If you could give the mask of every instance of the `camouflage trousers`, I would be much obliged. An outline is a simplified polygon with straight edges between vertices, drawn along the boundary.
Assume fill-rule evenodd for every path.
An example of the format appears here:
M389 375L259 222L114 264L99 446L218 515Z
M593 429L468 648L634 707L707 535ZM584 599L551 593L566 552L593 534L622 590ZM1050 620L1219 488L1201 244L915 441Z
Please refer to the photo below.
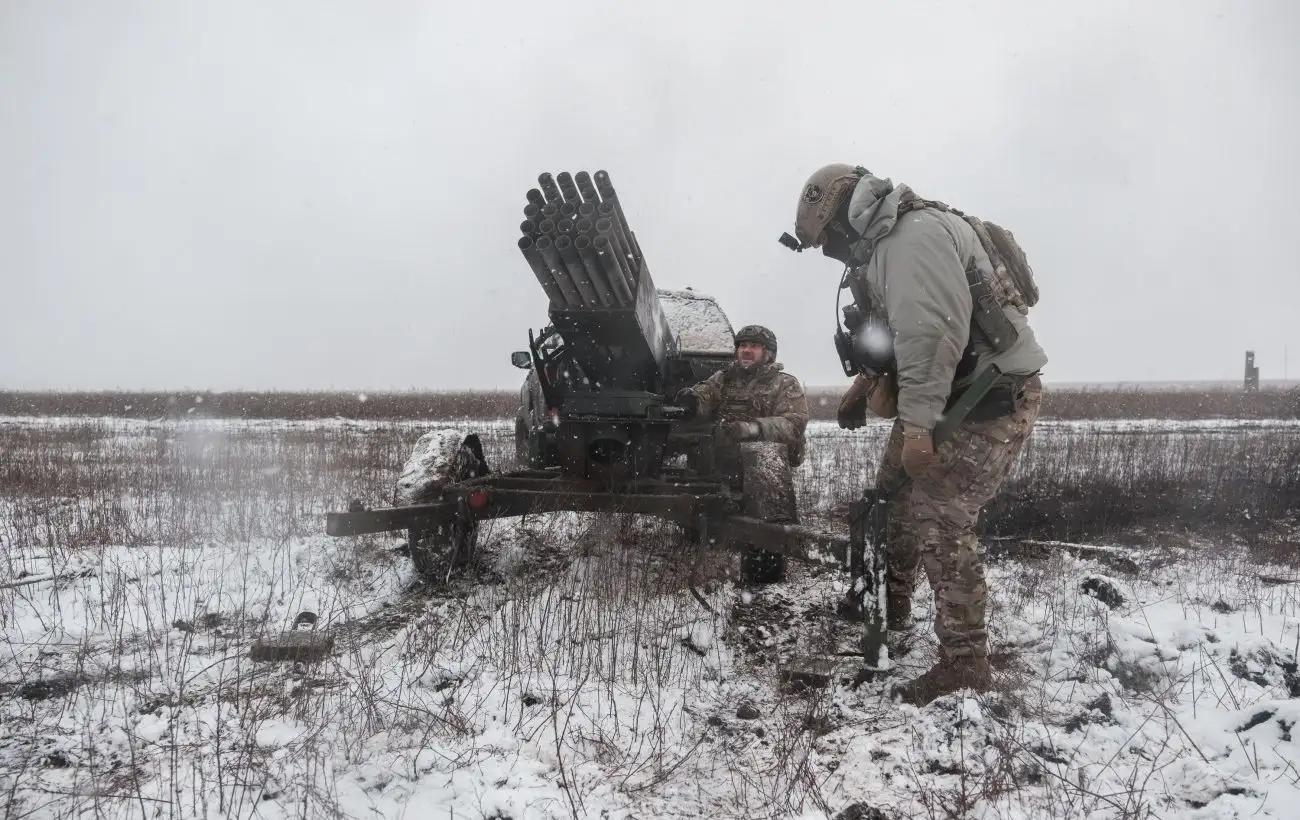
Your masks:
M1014 412L990 421L970 421L959 426L950 439L936 449L934 462L925 475L908 483L896 500L891 500L887 549L887 586L890 596L910 597L915 588L918 564L923 567L935 598L935 631L943 656L987 656L986 591L985 572L975 529L981 508L995 496L1013 466L1037 420L1042 398L1041 380L1034 375L1016 388ZM878 486L883 486L901 472L902 428L897 420L889 438L877 476Z

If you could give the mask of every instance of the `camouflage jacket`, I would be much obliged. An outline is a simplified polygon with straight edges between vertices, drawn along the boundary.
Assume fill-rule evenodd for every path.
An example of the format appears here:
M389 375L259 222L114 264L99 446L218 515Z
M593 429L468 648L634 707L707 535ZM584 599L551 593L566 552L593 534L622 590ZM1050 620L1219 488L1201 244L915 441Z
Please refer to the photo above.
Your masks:
M746 367L734 363L691 388L699 400L699 414L714 418L718 424L733 421L753 421L759 425L761 440L786 443L791 464L797 466L803 461L805 447L805 433L809 412L804 390L797 378L783 371L783 366L777 362Z
M993 363L1005 373L1027 375L1042 369L1048 360L1025 316L1012 305L1004 306L1003 313L1018 332L1018 341L1004 353L996 353L980 334L971 335L972 298L965 271L971 266L990 278L994 270L973 229L954 213L918 209L899 216L900 201L911 194L910 188L868 175L859 182L851 197L847 215L852 225L873 248L869 262L854 271L850 283L859 305L870 305L886 319L893 334L893 348L897 364L899 417L907 423L930 430L937 423L953 390L965 387L976 372ZM957 369L968 343L972 341L977 363L972 372L958 380Z

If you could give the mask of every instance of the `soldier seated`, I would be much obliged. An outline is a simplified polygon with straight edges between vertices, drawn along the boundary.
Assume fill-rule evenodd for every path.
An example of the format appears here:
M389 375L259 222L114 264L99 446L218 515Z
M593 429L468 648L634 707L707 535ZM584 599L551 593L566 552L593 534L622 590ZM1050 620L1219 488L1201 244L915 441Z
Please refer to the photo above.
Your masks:
M809 416L805 392L798 379L783 371L783 366L775 360L778 348L775 334L765 327L750 324L735 334L735 362L703 381L678 393L675 401L692 415L700 414L714 419L717 463L722 473L734 481L740 477L739 443L761 441L785 444L784 453L791 467L797 467L803 460L805 449L805 430ZM742 583L771 583L785 579L786 556L749 547L741 557ZM795 524L798 518L793 508L793 486L784 494L790 501L784 510L767 510L764 518Z

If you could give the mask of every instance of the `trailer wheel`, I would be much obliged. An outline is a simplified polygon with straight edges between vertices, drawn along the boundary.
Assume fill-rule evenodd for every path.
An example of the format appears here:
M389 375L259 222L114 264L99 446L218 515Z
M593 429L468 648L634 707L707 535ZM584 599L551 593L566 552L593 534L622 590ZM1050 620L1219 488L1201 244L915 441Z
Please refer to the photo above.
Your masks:
M447 485L484 475L489 472L478 435L465 433L456 428L445 428L426 433L419 439L398 480L395 492L395 504L399 506L431 502L439 498L442 490ZM443 576L448 569L464 565L472 556L476 545L479 526L477 521L459 521L436 528L411 528L408 534L409 552L416 571L428 581Z

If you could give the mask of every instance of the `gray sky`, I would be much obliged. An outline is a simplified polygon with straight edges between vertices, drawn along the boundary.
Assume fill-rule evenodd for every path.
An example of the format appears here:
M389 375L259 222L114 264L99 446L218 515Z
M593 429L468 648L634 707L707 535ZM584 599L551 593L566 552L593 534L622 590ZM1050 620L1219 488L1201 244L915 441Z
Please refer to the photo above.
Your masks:
M108 2L7 1L0 13L0 387L15 389L419 389L516 387L521 375L507 359L546 318L546 299L515 246L525 193L542 171L608 169L659 287L691 287L718 295L736 327L755 321L775 328L787 368L809 384L844 383L830 340L840 266L815 254L795 255L778 245L806 175L825 162L852 162L1012 229L1026 248L1044 296L1030 319L1049 355L1049 381L1239 379L1244 349L1255 348L1264 378L1300 374L1300 214L1293 201L1300 184L1300 4L1258 1L793 3Z

